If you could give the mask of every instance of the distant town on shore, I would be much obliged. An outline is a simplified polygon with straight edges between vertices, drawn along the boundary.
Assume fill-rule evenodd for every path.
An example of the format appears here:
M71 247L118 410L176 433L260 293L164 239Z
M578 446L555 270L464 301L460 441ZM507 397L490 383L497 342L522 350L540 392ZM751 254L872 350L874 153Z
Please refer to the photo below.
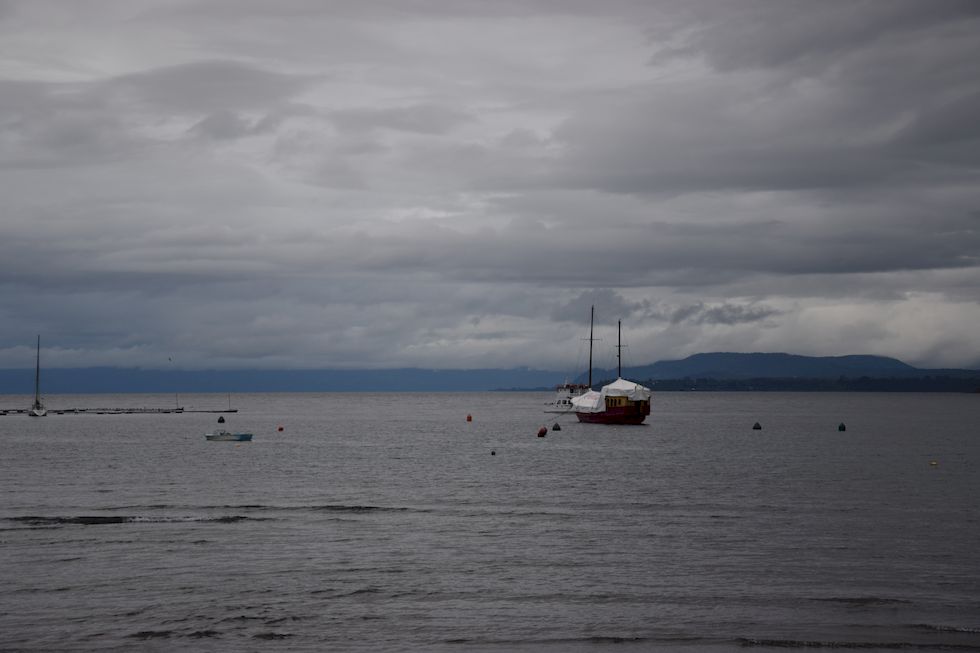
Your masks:
M342 392L410 392L548 390L565 381L586 382L585 374L525 368L455 370L410 368L362 370L325 369L309 370L165 370L100 367L42 369L42 393L49 394L109 393ZM659 391L845 391L980 392L980 369L920 369L893 358L866 355L815 357L778 353L707 353L693 355L681 360L660 361L646 366L624 367L623 376ZM33 390L34 369L0 369L0 394L27 395ZM594 386L616 377L616 369L593 370Z

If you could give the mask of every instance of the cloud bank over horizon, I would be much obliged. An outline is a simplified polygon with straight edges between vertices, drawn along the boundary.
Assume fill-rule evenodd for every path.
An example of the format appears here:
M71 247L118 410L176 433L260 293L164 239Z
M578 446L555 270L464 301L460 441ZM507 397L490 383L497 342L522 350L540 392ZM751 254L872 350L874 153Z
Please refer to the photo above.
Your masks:
M604 3L528 0L523 2L166 0L3 0L0 14L0 368L29 368L38 332L48 367L110 366L190 369L575 367L594 304L607 365L621 318L630 366L710 351L886 355L923 367L980 367L980 100L980 4L973 1L620 0Z

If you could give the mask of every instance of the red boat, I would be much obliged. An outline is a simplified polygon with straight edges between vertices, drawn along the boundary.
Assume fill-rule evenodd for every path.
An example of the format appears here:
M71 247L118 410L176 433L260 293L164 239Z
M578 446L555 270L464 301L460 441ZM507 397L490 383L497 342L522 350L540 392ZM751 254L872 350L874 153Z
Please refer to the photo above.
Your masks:
M603 387L601 391L591 391L572 400L579 422L605 424L642 424L650 411L650 390L640 385L619 377L617 380Z
M617 344L618 377L615 381L605 386L599 391L591 390L570 400L580 422L586 423L638 425L643 423L650 410L650 400L651 392L648 388L622 378L621 369L621 354L622 344ZM592 323L594 319L594 306L590 326L589 388L592 384ZM621 322L619 328L621 341Z

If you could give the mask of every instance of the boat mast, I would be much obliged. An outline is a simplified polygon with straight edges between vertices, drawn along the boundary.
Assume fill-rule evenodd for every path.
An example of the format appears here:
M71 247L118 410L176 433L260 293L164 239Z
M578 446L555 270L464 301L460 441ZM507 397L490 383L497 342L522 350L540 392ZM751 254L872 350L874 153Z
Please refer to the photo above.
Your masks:
M588 383L590 391L592 388L592 368L593 346L594 337L593 336L594 314L594 305L592 305L590 319L590 336L589 340L590 344L589 353L589 378Z
M35 380L35 397L34 408L38 407L40 404L39 381L39 355L40 341L40 337L38 334L37 339L36 369Z
M622 378L621 367L621 352L622 348L621 341L621 320L618 320L617 324L618 328L617 341L617 378Z

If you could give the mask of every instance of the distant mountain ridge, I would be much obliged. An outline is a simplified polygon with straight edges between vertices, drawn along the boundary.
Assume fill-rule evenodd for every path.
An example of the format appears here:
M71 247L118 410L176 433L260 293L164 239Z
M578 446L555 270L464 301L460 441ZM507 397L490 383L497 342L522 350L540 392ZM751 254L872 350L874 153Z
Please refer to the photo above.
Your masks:
M372 370L161 370L103 367L99 368L41 369L41 394L104 393L228 393L251 392L408 392L483 391L518 389L552 389L567 379L567 373L526 368L451 370L409 368ZM743 380L752 379L803 379L876 378L919 379L929 377L980 378L980 370L952 369L918 369L894 358L866 355L814 357L781 353L723 353L695 354L684 359L660 361L649 365L624 368L623 375L638 382L689 379ZM30 395L33 391L34 373L32 369L0 369L0 393L10 395ZM615 369L595 369L592 376L595 383L616 377ZM576 381L585 383L588 374L584 373Z
M782 353L736 353L723 352L696 354L680 360L659 361L650 365L624 369L624 374L632 378L657 379L701 378L731 379L750 378L808 378L869 377L915 377L937 372L937 370L921 370L894 358L869 355L853 355L822 357L815 357ZM944 370L944 372L971 372L966 370Z

